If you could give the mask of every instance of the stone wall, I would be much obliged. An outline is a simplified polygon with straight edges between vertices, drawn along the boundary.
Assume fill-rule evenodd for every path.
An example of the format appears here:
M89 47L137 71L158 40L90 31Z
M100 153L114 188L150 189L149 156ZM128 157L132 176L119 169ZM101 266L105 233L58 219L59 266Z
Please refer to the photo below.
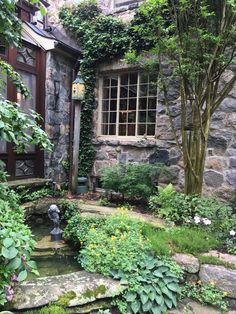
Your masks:
M69 145L69 134L70 112L71 104L70 100L71 90L72 70L74 66L74 60L73 62L67 57L62 55L58 52L47 52L46 71L46 91L45 114L45 128L53 145L53 151L50 153L45 153L45 177L51 179L57 183L64 183L68 179L63 165L63 161L68 161Z
M173 181L182 190L184 182L184 172L183 163L180 152L177 148L163 101L163 95L159 92L158 99L158 119L157 117L158 132L155 137L141 138L131 138L127 137L125 140L117 138L98 136L94 138L94 145L96 149L96 159L94 164L93 173L94 177L99 177L101 168L118 163L163 163L167 165L174 178ZM236 186L236 85L228 97L224 100L217 112L213 116L207 154L204 178L204 193L208 194L212 194L226 199L230 197L230 193ZM177 130L180 125L180 113L179 102L178 83L173 81L171 87L168 92L169 101L171 108L171 114L174 120L174 125ZM119 71L123 68L120 61L109 65L103 65L98 69L98 73L104 73L107 71ZM98 112L95 112L94 118L95 126L94 132L96 135L96 128ZM232 73L229 71L225 76L226 81ZM166 182L166 178L162 178L162 182Z

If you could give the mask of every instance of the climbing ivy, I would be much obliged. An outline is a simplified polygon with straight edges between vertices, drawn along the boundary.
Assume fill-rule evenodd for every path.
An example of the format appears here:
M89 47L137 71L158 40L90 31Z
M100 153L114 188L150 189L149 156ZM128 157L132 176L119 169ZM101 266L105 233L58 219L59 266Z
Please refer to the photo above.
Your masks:
M93 109L96 106L95 101L96 66L105 61L110 60L115 57L123 55L129 46L130 42L129 27L117 18L103 14L96 4L91 1L86 1L74 7L64 7L61 9L60 16L63 26L73 34L82 46L82 50L83 58L82 58L80 70L86 86L86 90L81 117L81 135L80 146L79 169L79 175L86 176L91 172L95 155L95 151L92 143L93 113Z

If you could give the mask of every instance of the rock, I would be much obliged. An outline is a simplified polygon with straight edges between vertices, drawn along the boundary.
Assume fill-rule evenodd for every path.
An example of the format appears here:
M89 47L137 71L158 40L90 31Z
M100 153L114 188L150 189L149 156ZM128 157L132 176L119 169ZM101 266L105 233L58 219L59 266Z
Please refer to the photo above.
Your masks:
M236 298L236 270L226 269L225 267L221 266L212 265L204 264L206 265L201 265L200 270L199 276L201 281L205 283L207 283L214 282L216 287L228 293L228 296L232 298Z
M236 266L236 255L224 253L222 253L216 250L212 250L207 253L204 253L203 256L211 256L216 257L222 261L225 262L230 263Z
M227 113L231 113L236 112L236 101L235 99L231 97L226 97L228 98L225 98L219 107L219 110L222 111L226 112Z
M235 157L232 157L229 159L230 167L236 168L236 158Z
M219 187L223 184L224 178L222 174L218 172L211 170L204 172L204 180L206 185L212 187L218 188Z
M209 135L208 143L208 147L210 148L214 148L219 149L226 150L227 146L227 141L224 137L216 136Z
M221 311L211 306L201 304L197 302L190 300L186 299L188 300L184 300L178 304L177 309L173 309L168 311L168 314L185 314L183 313L190 314L221 314Z
M234 187L236 187L236 170L229 170L227 171L226 172L226 176L228 183Z
M217 157L219 156L215 157L216 156L212 157L207 157L205 165L207 169L219 170L223 170L223 169L226 165L225 157Z
M14 300L14 304L12 304L12 309L17 310L29 309L44 306L52 302L55 302L61 299L67 299L66 304L69 307L81 305L89 303L99 299L103 299L112 297L121 293L123 290L119 282L103 276L82 271L77 272L65 275L46 277L24 282L20 284L16 287L16 292Z
M159 149L154 152L154 153L149 156L149 163L152 164L158 163L162 163L166 165L170 164L169 163L169 154L168 150L160 149Z
M194 274L199 272L200 266L199 262L197 258L193 256L185 254L176 253L173 257L173 258L176 262L178 264L183 267L184 270L189 273Z

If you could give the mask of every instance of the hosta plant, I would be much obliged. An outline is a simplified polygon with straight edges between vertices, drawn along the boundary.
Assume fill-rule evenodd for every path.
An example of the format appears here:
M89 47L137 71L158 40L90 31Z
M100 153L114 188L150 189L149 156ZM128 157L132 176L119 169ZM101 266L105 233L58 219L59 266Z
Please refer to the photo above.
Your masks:
M122 272L113 273L114 279L121 279L121 283L127 284L128 288L122 297L127 303L126 313L134 314L137 313L146 313L159 314L164 313L169 309L177 305L177 297L180 292L177 275L172 272L168 263L168 262L158 259L151 254L146 254L142 260L138 263L138 267L129 274L120 273Z

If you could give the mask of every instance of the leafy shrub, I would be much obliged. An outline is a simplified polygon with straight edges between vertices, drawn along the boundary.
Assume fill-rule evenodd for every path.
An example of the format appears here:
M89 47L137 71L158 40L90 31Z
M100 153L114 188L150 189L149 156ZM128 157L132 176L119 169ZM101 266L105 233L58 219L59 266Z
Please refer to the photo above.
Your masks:
M1 183L0 186L0 305L3 305L7 301L12 301L14 294L13 288L14 286L14 282L25 280L29 271L33 272L37 274L36 265L33 261L30 260L30 253L32 252L35 242L32 237L31 231L25 223L23 209L18 204L19 197L15 192L8 189L7 185Z
M181 227L174 227L170 229L157 229L149 225L145 225L143 228L143 233L148 239L152 249L157 255L164 255L168 256L176 252L186 253L193 254L197 254L202 252L206 252L212 249L218 248L220 243L215 234L211 231L198 228L188 227L187 226Z
M77 212L77 213L68 220L68 224L64 230L64 237L72 241L75 245L84 246L87 242L91 230L94 230L100 226L102 226L105 220L104 218L98 217L81 217L81 214Z
M142 225L140 222L123 215L115 215L108 218L101 225L92 227L88 232L86 239L86 246L80 251L80 258L82 266L87 270L91 272L98 272L108 276L112 270L130 271L134 265L136 265L144 250L148 248L148 244L145 240L141 233Z
M212 305L217 307L223 311L223 312L227 311L228 307L228 305L224 298L228 294L215 287L214 284L208 284L202 285L200 281L196 284L185 284L185 285L182 290L181 293L182 298L188 297L193 299L203 304L207 304Z
M63 200L59 200L58 204L59 208L63 211L63 219L68 220L72 217L79 212L79 208L78 203L77 201L71 201L64 199Z
M160 174L164 172L168 173L166 169L161 165L155 165L145 164L139 165L130 164L126 165L116 165L111 167L103 168L101 179L102 185L103 188L109 191L114 191L120 193L129 199L140 199L147 200L151 195L155 193L156 189L156 185L158 181Z
M176 192L171 184L170 184L163 188L159 186L159 194L154 196L150 197L149 202L150 208L160 217L173 222L176 224L190 224L194 223L194 218L197 214L199 217L203 217L209 220L212 228L218 231L223 231L229 228L229 224L233 217L232 209L228 205L221 202L213 198L195 196L193 195L187 195L183 193Z
M178 284L178 278L171 270L167 262L157 259L151 254L146 254L138 261L137 266L134 266L132 272L128 273L122 273L121 271L113 272L114 279L121 279L123 283L126 281L129 288L122 296L126 303L126 313L166 313L167 309L171 309L172 307L177 305L177 296L180 292L180 288Z

